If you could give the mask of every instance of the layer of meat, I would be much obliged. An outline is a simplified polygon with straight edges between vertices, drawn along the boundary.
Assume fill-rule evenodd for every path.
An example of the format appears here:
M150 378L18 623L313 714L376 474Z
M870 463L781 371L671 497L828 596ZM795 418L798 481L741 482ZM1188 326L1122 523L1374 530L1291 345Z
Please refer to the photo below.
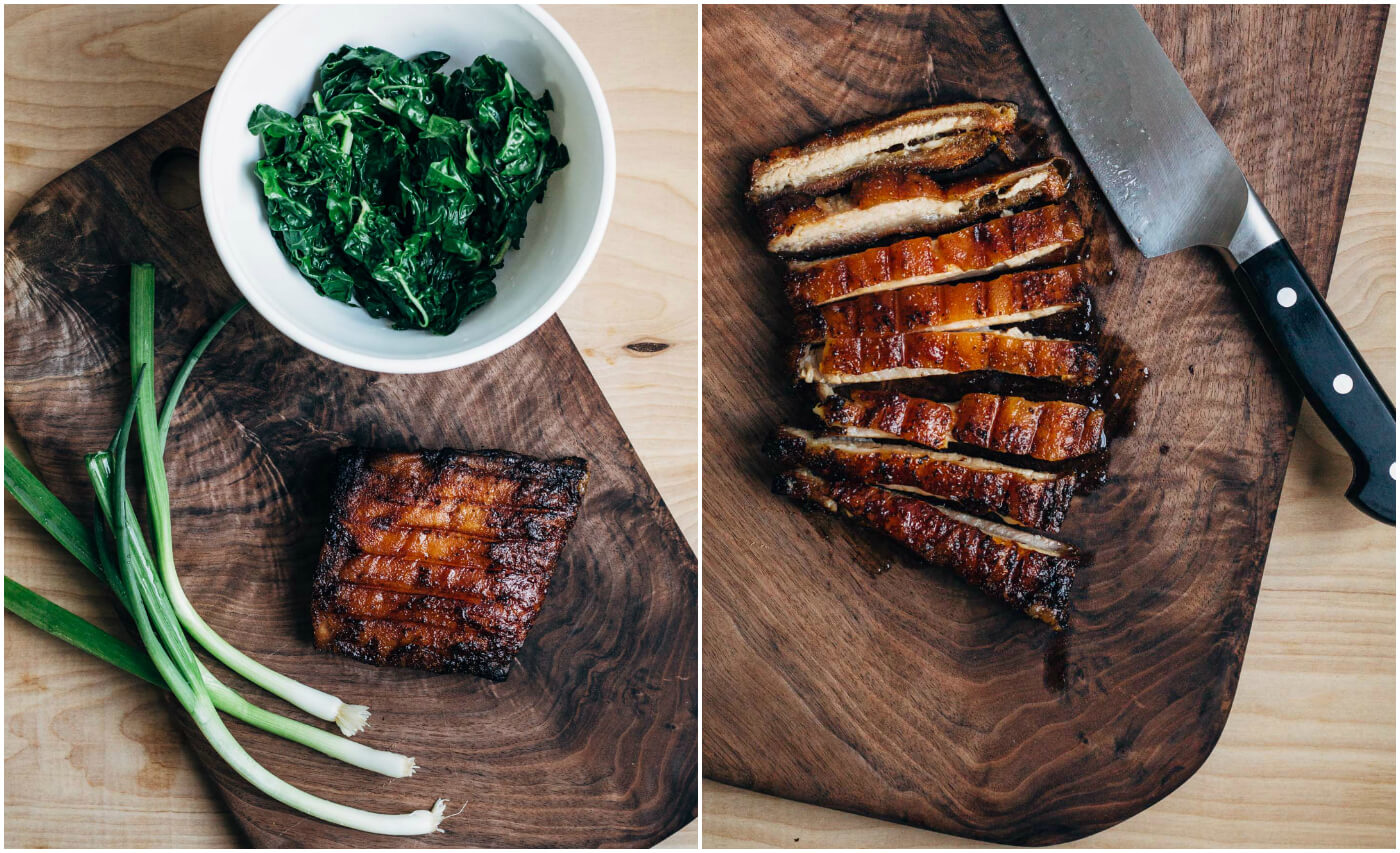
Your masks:
M961 227L1019 207L1058 200L1067 192L1068 165L1061 160L1049 160L1028 167L966 179L948 185L917 171L880 171L856 180L845 192L825 196L787 195L760 206L757 212L770 252L786 256L811 257L868 246L893 237L941 231Z
M841 514L906 546L928 562L953 571L994 598L1057 628L1062 627L1079 559L1072 548L1054 540L874 486L825 479L804 468L779 474L773 485L773 491L806 506Z
M587 484L587 462L571 457L548 461L503 451L428 451L402 454L352 448L342 454L328 527L313 585L312 622L316 646L371 663L445 672L466 672L497 680L505 679L545 598L557 560L574 521Z
M765 445L765 453L786 467L804 467L830 478L880 486L948 501L975 513L994 514L1012 523L1052 532L1058 532L1075 491L1076 475L1047 473L1020 468L981 458L926 449L915 445L833 436L822 436L786 425L777 429Z
M784 283L786 294L795 308L804 309L863 294L893 290L914 285L939 283L984 276L1065 258L1084 237L1084 229L1074 205L1061 203L983 222L936 237L918 237L848 255L817 261L790 264Z
M953 331L1019 323L1085 307L1089 298L1085 268L1080 263L1043 270L1016 272L985 281L967 281L954 284L917 285L879 293L871 293L830 303L798 314L796 325L799 340L812 342L831 337L871 337L931 331Z
M1082 386L1091 384L1098 375L1099 361L1096 345L1087 342L1031 336L1012 329L1001 332L925 332L877 337L831 338L797 350L796 376L799 381L824 383L833 386L983 371L989 371L1054 380Z
M749 201L756 202L787 192L824 194L840 188L862 173L882 168L913 168L939 170L959 168L985 156L1000 139L1014 129L1017 110L1013 104L972 102L920 108L897 116L866 121L827 131L802 144L781 147L754 161L750 169Z
M1065 401L1036 402L1019 397L980 393L966 394L956 403L941 403L892 391L854 390L847 397L831 394L813 410L827 425L841 429L848 436L885 439L901 439L941 450L951 442L1052 462L1064 461L1103 449L1105 414L1102 410Z

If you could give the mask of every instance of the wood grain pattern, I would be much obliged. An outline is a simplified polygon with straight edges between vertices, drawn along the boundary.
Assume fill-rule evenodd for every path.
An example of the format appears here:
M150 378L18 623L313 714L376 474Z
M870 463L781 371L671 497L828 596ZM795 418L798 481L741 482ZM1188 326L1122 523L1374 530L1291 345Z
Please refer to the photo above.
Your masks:
M561 318L689 542L698 542L698 316L696 311L698 146L696 9L676 7L554 7L549 9L587 53L610 101L619 153L619 175L613 218L599 256ZM6 842L8 846L225 847L247 844L153 690L113 676L108 668L7 617L7 659ZM43 183L212 85L232 49L269 6L29 6L6 8L6 222ZM108 606L62 552L7 498L6 572L111 628L119 628ZM658 846L695 847L695 821ZM608 49L620 37L634 46L628 52ZM6 446L24 452L10 429ZM628 349L639 341L665 348Z
M296 347L252 314L239 319L200 364L172 433L171 473L177 552L194 605L231 642L279 669L373 707L377 724L366 741L412 753L424 770L390 786L333 769L335 764L240 726L243 741L270 769L297 785L363 807L405 811L444 795L470 808L449 834L408 840L425 846L651 845L695 815L695 561L558 320L502 355L468 369L429 376L387 376L341 368ZM307 637L309 577L328 507L333 452L351 442L379 447L508 447L541 456L585 454L592 464L591 490L547 600L510 679L502 684L365 666L313 651ZM208 242L199 211L171 211L156 201L148 177L153 160L171 147L196 147L207 96L200 97L47 185L14 219L6 243L6 405L41 474L72 507L84 505L80 457L112 431L125 384L125 261L152 258L160 272L158 357L169 371L197 333L235 294ZM196 747L248 836L259 845L361 846L405 843L331 827L289 812L246 786L199 742Z
M1078 595L1077 627L1064 654L1068 690L1044 687L1047 637L935 572L895 571L871 580L861 569L888 560L907 567L910 561L839 525L771 505L762 526L751 523L770 472L753 451L764 430L801 410L784 390L776 350L787 325L770 271L746 230L738 200L748 159L816 129L922 102L971 95L1017 99L1062 152L1071 152L996 9L767 8L761 16L728 7L705 10L705 455L708 568L705 587L706 773L716 779L801 800L1000 841L1044 843L1077 837L1123 820L1178 787L1209 754L1231 706L1298 401L1272 368L1266 346L1222 278L1224 267L1201 252L1144 263L1111 226L1119 277L1099 294L1109 333L1126 338L1154 374L1137 406L1137 429L1117 442L1108 485L1078 502L1065 528L1066 537L1097 552ZM1327 280L1385 15L1383 10L1154 9L1147 13L1171 57L1319 282ZM1323 112L1301 127L1284 106L1305 101ZM1270 50L1241 55L1239 45L1266 43ZM1228 88L1213 63L1232 62ZM1285 58L1310 55L1306 68Z

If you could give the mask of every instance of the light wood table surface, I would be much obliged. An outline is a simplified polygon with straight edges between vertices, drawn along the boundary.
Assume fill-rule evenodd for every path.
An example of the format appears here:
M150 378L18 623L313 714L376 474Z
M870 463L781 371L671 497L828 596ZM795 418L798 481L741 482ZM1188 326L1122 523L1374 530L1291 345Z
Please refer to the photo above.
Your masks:
M618 143L618 182L612 219L600 255L560 315L691 545L698 545L698 14L694 6L550 7L550 11L586 53L606 92ZM5 619L5 846L112 847L239 846L245 841L173 725L158 691L60 643L8 614ZM211 87L234 49L269 6L78 6L5 8L5 224L35 191L69 168ZM5 573L111 630L120 630L107 601L88 576L6 496ZM697 835L694 821L662 846L695 847ZM660 353L640 354L625 345L643 340L668 344Z
M1352 469L1348 458L1311 409L1305 405L1291 455L1234 706L1218 745L1200 770L1167 799L1119 825L1069 846L1092 847L1271 846L1325 847L1394 847L1396 840L1395 747L1396 529L1369 520L1342 498ZM1392 8L1327 300L1394 400L1396 371L1395 226L1396 136L1395 23ZM702 800L705 847L971 847L979 842L779 799L706 780Z

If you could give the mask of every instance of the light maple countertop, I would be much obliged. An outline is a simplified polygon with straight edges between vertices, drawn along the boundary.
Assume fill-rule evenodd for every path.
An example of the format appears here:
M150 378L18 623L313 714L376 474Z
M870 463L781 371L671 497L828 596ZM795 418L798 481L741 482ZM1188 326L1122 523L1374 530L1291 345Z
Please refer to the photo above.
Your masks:
M698 13L694 6L550 7L588 57L607 94L618 147L617 195L605 242L585 280L559 314L692 547L696 546L698 511ZM5 619L5 843L7 847L236 847L244 843L226 809L176 731L157 691L7 615ZM5 223L45 182L212 86L233 50L269 6L9 7L5 9ZM119 629L105 596L11 499L5 497L5 573L113 631ZM695 847L695 822L662 845ZM640 354L624 346L640 340L667 343L661 352Z
M1309 406L1305 405L1291 454L1234 706L1218 744L1201 769L1169 797L1118 826L1070 845L1081 847L1283 846L1318 847L1393 847L1396 840L1395 529L1367 519L1342 498L1351 474L1350 461ZM1396 375L1395 222L1396 141L1395 20L1392 8L1330 284L1328 302L1394 400ZM703 785L702 806L705 847L986 847L978 842L776 798L708 781Z

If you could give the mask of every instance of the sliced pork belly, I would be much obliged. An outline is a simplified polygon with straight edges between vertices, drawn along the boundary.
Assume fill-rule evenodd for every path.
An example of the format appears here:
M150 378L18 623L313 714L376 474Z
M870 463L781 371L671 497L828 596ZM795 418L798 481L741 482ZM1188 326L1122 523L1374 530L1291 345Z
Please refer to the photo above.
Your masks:
M1076 476L1034 471L961 454L935 451L910 444L885 442L837 436L822 436L786 425L777 429L765 445L765 453L787 467L805 467L830 478L882 486L955 503L973 512L995 514L1013 523L1052 532L1058 532L1074 493Z
M862 173L882 168L914 168L937 170L960 168L985 156L1003 135L1013 132L1017 111L1014 104L972 102L921 108L896 116L862 122L823 133L800 145L781 147L753 162L750 171L749 201L756 202L787 192L825 194L842 187Z
M573 457L547 461L504 451L393 453L354 449L342 454L328 527L313 585L312 622L316 646L367 662L446 672L466 672L500 681L506 677L544 601L557 560L574 521L586 487L587 462Z
M846 398L832 393L813 410L827 425L841 429L846 436L905 440L940 450L952 441L1003 453L1056 462L1068 460L1103 448L1105 415L1102 410L1064 401L1036 402L1019 397L980 393L968 394L955 403L941 403L892 391L854 390Z
M1061 381L1075 385L1090 385L1100 369L1096 347L1091 343L1031 336L1012 329L1002 332L924 332L876 337L830 338L798 350L796 368L797 380L835 386L982 371L989 371Z
M955 284L919 285L841 300L799 313L796 324L799 340L812 342L829 337L870 337L931 331L953 331L1019 323L1083 308L1089 300L1086 272L1080 263L1043 270L1016 272L985 281L967 281Z
M790 263L784 282L786 294L795 308L804 309L864 294L894 290L915 285L940 283L984 276L1065 258L1082 240L1085 232L1076 209L1067 202L994 219L936 237L918 237L856 253L818 261Z
M929 563L952 570L985 593L1058 629L1063 626L1074 578L1081 559L1071 547L1051 539L874 486L825 479L805 468L779 474L773 485L773 491L808 507L843 515L904 545Z
M1028 167L971 178L947 185L922 173L910 171L881 171L858 179L843 193L817 197L798 195L785 196L761 206L757 212L771 253L799 257L814 257L870 245L893 237L950 230L1022 206L1059 200L1067 192L1068 165L1061 160L1049 160Z

